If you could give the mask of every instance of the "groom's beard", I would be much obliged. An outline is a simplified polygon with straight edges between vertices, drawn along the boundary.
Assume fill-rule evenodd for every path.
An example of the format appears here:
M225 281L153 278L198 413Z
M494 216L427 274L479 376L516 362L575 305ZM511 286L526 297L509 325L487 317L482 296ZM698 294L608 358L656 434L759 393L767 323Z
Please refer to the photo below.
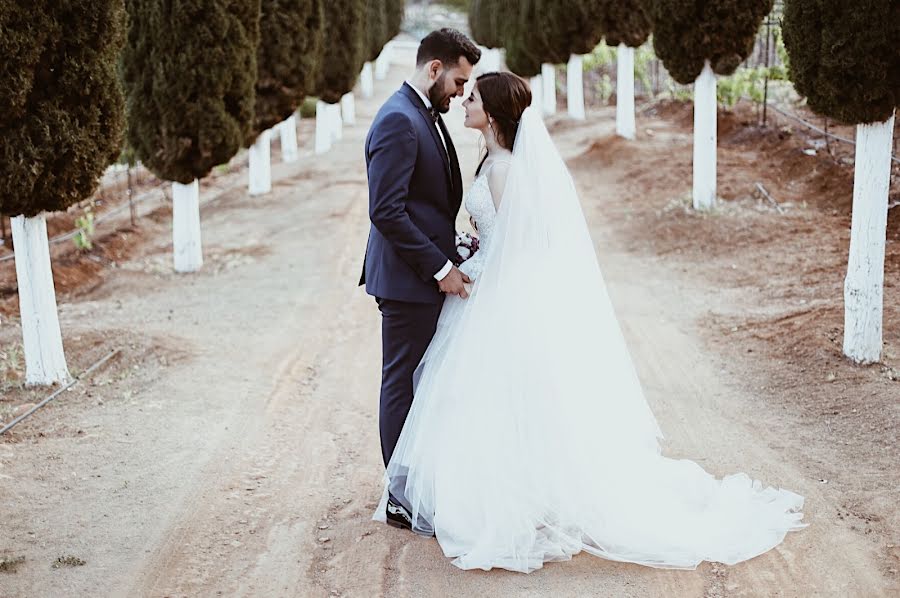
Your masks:
M451 95L447 95L443 92L444 88L446 74L442 74L435 82L433 86L429 89L428 94L429 100L433 106L441 113L448 113L450 106L450 101L453 96Z

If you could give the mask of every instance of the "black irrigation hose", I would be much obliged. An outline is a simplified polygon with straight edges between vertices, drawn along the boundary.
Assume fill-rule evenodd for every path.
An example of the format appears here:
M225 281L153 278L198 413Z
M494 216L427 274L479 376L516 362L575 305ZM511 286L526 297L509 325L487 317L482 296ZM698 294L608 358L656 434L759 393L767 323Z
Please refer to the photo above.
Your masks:
M12 428L65 391L73 386L83 378L91 373L111 359L114 356L121 351L117 348L95 363L86 370L78 375L67 384L56 391L26 412L15 419L0 430L0 436Z

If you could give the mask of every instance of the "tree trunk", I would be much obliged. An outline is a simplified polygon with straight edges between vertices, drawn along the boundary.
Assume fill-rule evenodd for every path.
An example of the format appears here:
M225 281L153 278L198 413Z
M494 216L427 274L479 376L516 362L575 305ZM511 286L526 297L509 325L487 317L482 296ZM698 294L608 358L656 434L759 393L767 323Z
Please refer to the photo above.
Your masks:
M374 83L373 64L367 61L364 65L360 75L360 90L361 94L364 99L371 99L374 94Z
M889 187L890 183L892 137L895 118L893 114L886 122L857 125L853 203L848 270L844 285L845 323L843 350L846 356L859 363L871 363L881 360L883 328L883 291Z
M693 160L693 207L697 210L708 210L714 206L716 198L716 170L717 116L716 79L708 60L694 84L694 137Z
M617 52L617 88L616 111L616 130L618 135L629 140L634 140L636 131L634 91L634 49L624 44L619 44Z
M532 101L531 105L539 115L543 116L544 105L542 96L543 88L543 83L541 74L530 78L530 85L532 93Z
M382 80L386 79L389 70L392 57L392 52L393 50L392 45L389 41L384 47L375 62L375 76L376 80Z
M21 215L10 219L15 250L15 261L26 368L26 385L46 385L66 382L70 378L64 354L51 267L46 222L44 215L27 218Z
M315 154L323 154L329 151L332 145L331 122L331 112L328 104L323 101L319 100L316 105L315 142Z
M543 111L545 115L554 115L556 112L556 73L554 64L542 64L542 76L543 88L542 92L543 106Z
M329 128L332 143L341 140L343 137L343 125L340 104L328 105L329 113Z
M187 273L199 270L203 263L201 238L198 182L196 178L192 183L186 185L176 182L172 182L173 194L173 246L174 268L176 272Z
M567 101L568 115L572 118L579 120L585 120L584 92L583 87L583 56L573 54L570 57L567 67Z
M279 131L281 144L282 162L289 163L295 162L299 156L297 138L297 132L296 114L293 114L279 125Z
M249 150L249 192L251 196L266 194L271 191L271 129L261 132Z
M355 99L352 93L348 93L341 97L341 114L344 125L356 125Z

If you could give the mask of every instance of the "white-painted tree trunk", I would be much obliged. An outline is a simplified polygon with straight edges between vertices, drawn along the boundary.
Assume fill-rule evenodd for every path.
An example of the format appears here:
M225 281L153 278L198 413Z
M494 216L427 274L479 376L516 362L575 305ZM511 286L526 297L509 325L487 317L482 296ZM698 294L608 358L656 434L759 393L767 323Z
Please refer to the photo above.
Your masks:
M543 111L544 107L542 94L543 90L543 83L541 74L530 78L530 84L532 95L532 101L531 105L539 115L543 116Z
M343 125L341 113L341 108L340 104L329 105L330 119L330 129L332 143L341 140L343 137Z
M352 93L346 93L341 99L341 114L343 123L347 125L356 125L355 99Z
M328 104L323 101L319 100L316 105L315 142L315 154L323 154L329 151L332 145L332 138L331 127L332 115Z
M554 115L556 112L556 71L554 65L546 63L542 65L542 76L543 88L542 92L543 108L544 115Z
M359 82L360 86L360 93L364 99L371 99L374 95L374 79L373 66L372 62L366 62L363 66L360 76Z
M173 254L175 271L181 273L187 273L199 270L203 264L200 221L199 198L199 185L196 179L191 183L187 185L176 182L172 182L173 196Z
M585 120L585 112L583 82L583 56L574 54L570 56L567 67L567 103L568 115L572 118L579 120Z
M26 385L47 385L69 381L69 375L63 348L50 260L49 246L45 216L40 215L33 217L18 216L11 219L12 234L15 251L15 258L26 370Z
M281 145L282 162L289 163L295 162L299 158L299 154L297 138L297 123L296 114L293 114L279 125L279 130Z
M693 159L693 208L699 210L709 210L716 204L716 156L717 134L717 111L716 78L707 60L704 67L694 84L694 136Z
M857 126L851 234L847 276L844 284L845 320L843 351L846 356L859 363L871 363L881 360L883 337L883 293L887 219L891 164L892 141L895 115L883 123L862 124Z
M627 139L634 139L636 133L634 87L634 48L620 43L617 50L617 90L616 113L616 130L618 135Z
M271 129L261 132L255 141L248 150L249 158L249 179L248 184L250 196L253 196L265 194L271 192Z
M491 49L483 46L479 46L482 52L481 58L479 62L480 71L483 73L490 72L495 72L500 70L500 51L497 49Z
M492 58L491 58L494 71L500 71L505 57L501 48L495 48L490 51Z
M386 79L391 64L393 48L391 42L388 42L384 47L375 62L375 76L376 80L382 80Z

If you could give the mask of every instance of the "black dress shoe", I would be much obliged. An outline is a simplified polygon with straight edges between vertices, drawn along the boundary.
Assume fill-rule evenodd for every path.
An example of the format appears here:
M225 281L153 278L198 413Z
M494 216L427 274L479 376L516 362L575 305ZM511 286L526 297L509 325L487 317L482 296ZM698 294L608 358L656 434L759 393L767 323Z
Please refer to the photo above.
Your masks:
M429 523L421 518L419 520L419 525L413 528L412 521L412 517L408 510L402 505L396 502L393 498L389 498L386 508L386 522L391 526L398 528L410 530L416 534L426 538L435 537Z
M386 520L387 524L393 527L412 530L412 522L411 515L406 508L390 499L388 499L386 510Z

